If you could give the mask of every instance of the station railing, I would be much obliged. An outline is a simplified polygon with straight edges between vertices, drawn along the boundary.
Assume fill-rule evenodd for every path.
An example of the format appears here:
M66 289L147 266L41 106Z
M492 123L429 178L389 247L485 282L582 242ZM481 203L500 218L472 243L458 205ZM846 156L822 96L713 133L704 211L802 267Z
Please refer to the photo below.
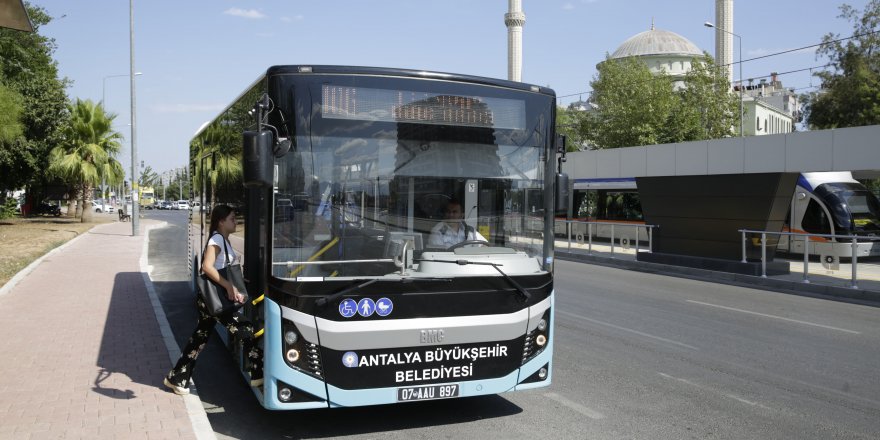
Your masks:
M588 253L592 255L593 247L593 239L594 235L598 237L598 230L599 226L610 227L610 234L611 258L615 258L615 245L616 239L615 235L616 231L635 229L635 239L633 240L636 253L640 252L640 231L644 229L648 242L647 252L652 252L653 246L653 229L657 228L660 226L637 223L604 221L557 220L556 223L564 223L566 231L568 250L571 250L572 244L572 230L574 225L586 225L586 241L588 245ZM583 234L576 233L575 240L580 244L584 244L585 238ZM622 245L620 246L626 248L626 246Z
M784 232L774 232L744 229L739 230L742 235L742 263L747 262L746 251L747 234L760 234L761 254L761 277L766 278L766 270L767 260L766 256L768 235L783 236L788 236L791 244L796 237L801 237L804 243L803 256L803 283L810 283L809 276L809 263L810 247L809 245L811 237L822 238L826 238L839 243L842 240L850 242L851 250L851 272L850 287L854 289L858 289L857 275L858 273L858 244L861 242L876 242L880 241L880 237L872 237L848 235L824 234Z

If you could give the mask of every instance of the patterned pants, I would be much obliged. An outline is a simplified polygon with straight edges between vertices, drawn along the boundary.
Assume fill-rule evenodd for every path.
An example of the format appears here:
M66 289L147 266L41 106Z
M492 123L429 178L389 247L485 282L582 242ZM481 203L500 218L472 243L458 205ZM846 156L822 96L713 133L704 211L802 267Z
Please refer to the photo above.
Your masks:
M214 317L209 314L204 303L201 298L197 296L197 305L199 316L197 327L183 350L180 358L173 369L166 376L170 382L178 386L186 387L193 373L198 355L205 347L216 321L223 325L232 337L238 338L242 343L243 349L247 356L246 368L252 379L262 378L263 356L262 350L255 345L253 325L243 316L236 313Z

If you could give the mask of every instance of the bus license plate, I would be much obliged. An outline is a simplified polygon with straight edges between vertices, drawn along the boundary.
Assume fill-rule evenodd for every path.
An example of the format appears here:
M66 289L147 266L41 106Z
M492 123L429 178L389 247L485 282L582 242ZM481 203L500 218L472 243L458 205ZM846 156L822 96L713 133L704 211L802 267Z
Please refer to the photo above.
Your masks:
M407 401L426 400L459 397L459 384L451 384L449 385L441 385L398 388L398 402Z

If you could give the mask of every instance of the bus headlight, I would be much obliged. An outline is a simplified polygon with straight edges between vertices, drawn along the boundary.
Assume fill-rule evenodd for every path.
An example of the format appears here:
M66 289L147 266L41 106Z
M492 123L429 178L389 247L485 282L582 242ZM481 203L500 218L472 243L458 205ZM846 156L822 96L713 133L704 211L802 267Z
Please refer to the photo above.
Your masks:
M297 370L308 374L319 379L323 378L323 369L321 361L320 348L315 344L311 342L299 331L294 323L285 319L282 324L281 338L283 358L290 367ZM295 387L288 387L293 390ZM292 399L297 399L295 395Z
M524 364L542 352L549 345L549 334L551 330L550 318L551 310L547 309L536 323L532 321L535 326L525 337L523 351L522 364Z
M278 392L278 396L280 400L285 402L289 401L292 395L292 391L288 388L284 387L280 388Z
M287 330L289 331L285 332L284 339L287 344L292 345L296 343L298 341L299 337L295 331Z
M294 349L289 349L286 353L286 358L289 362L294 363L295 363L299 360L300 356L300 354L298 350Z

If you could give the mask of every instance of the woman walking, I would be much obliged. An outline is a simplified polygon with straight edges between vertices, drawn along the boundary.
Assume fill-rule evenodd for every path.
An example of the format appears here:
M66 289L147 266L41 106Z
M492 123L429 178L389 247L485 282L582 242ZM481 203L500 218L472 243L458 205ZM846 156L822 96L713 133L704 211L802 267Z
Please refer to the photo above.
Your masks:
M175 393L182 395L190 393L188 386L198 356L205 346L216 321L225 326L231 336L239 338L248 357L247 368L251 378L250 382L253 387L262 385L262 350L255 345L253 325L243 316L235 312L214 317L210 315L200 295L196 295L199 314L198 324L175 366L165 377L164 384ZM201 269L204 274L218 285L226 289L227 297L232 301L240 303L244 301L244 297L230 281L220 275L219 270L224 268L240 259L229 242L228 236L236 230L236 222L234 210L227 205L217 205L211 213L210 236L203 257Z

